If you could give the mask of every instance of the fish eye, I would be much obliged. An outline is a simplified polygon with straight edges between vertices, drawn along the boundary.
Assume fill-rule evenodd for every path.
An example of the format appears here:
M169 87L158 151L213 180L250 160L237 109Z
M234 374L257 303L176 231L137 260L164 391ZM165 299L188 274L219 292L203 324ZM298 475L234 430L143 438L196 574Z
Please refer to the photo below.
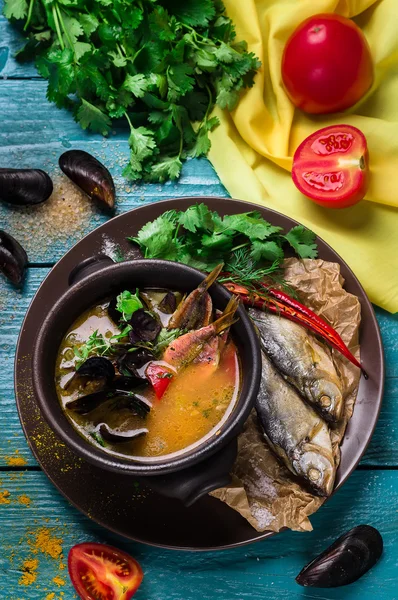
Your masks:
M329 396L325 395L323 395L320 399L320 403L322 407L327 408L328 408L331 406L332 402L331 398Z
M315 482L316 481L320 479L321 473L318 469L314 468L310 468L308 474L310 480Z

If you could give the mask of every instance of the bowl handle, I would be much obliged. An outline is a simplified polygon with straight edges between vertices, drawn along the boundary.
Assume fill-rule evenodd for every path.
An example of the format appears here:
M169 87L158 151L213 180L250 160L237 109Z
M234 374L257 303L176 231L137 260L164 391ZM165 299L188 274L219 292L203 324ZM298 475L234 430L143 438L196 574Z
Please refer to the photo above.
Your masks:
M234 438L227 446L206 460L194 466L175 473L162 476L151 476L143 478L140 481L162 495L181 500L185 506L189 507L198 500L210 492L222 487L227 486L231 481L230 472L236 459L237 453L237 438Z
M108 256L104 254L99 254L83 260L74 267L70 273L68 279L68 285L71 286L79 282L87 276L101 269L114 263L114 261Z

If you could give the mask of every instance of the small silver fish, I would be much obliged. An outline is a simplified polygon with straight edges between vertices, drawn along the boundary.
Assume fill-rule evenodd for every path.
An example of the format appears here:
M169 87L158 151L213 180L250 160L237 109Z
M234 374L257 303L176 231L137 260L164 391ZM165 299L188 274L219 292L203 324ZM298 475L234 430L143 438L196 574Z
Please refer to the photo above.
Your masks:
M313 338L303 327L282 317L255 309L250 308L249 313L259 332L262 349L269 356L273 363L280 372L327 421L335 423L341 419L344 405L341 383L331 359L327 353L320 344L314 345Z
M321 417L315 413L313 409L303 401L294 388L283 379L264 352L262 352L262 376L259 393L256 403L256 410L266 438L271 448L283 461L292 473L305 479L317 495L324 496L329 496L333 489L336 470L333 455L329 429Z

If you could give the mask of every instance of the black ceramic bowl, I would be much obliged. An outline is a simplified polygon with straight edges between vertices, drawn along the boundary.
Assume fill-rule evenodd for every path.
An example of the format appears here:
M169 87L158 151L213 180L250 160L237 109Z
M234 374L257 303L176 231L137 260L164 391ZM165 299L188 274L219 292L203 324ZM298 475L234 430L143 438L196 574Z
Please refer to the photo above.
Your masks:
M78 455L100 468L145 478L145 482L164 494L182 499L188 505L204 494L229 483L229 472L236 456L236 440L252 408L257 395L261 376L261 361L258 339L244 308L240 307L237 312L238 320L230 329L238 349L242 368L242 387L236 406L229 417L220 428L220 433L175 458L161 458L157 461L148 463L113 456L87 442L74 428L63 412L57 396L54 381L56 356L63 338L70 326L84 311L105 298L119 293L124 289L151 287L162 287L188 292L196 288L205 276L200 271L177 263L158 260L138 260L115 264L107 256L102 259L97 257L84 262L71 273L70 288L51 309L41 328L33 349L33 381L36 398L43 415L56 434ZM220 285L216 284L209 289L215 307L223 311L231 294Z

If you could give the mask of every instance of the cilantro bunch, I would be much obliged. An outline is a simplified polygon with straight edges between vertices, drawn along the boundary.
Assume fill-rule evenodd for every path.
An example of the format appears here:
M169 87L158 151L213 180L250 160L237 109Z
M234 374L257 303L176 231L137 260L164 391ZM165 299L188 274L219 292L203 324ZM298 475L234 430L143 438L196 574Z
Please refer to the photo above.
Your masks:
M169 210L155 220L144 225L136 236L127 238L140 246L145 258L158 258L180 262L204 271L209 272L222 262L235 281L244 285L250 285L267 277L275 277L281 274L280 269L287 247L300 258L316 258L317 254L316 236L313 232L300 225L294 226L286 235L281 228L268 222L256 211L221 217L216 211L211 211L204 203L190 206L186 211Z
M141 180L156 182L178 178L185 158L206 155L210 148L209 132L219 125L218 119L210 116L215 105L232 110L238 101L240 89L253 85L254 75L260 64L253 53L248 53L246 42L235 42L235 29L220 0L5 0L4 15L11 20L24 20L23 28L28 38L25 47L17 54L21 60L34 59L39 73L48 80L47 98L61 108L69 108L82 127L106 135L110 132L113 120L123 118L127 120L130 131L129 144L131 149L130 160L123 174L133 181Z

